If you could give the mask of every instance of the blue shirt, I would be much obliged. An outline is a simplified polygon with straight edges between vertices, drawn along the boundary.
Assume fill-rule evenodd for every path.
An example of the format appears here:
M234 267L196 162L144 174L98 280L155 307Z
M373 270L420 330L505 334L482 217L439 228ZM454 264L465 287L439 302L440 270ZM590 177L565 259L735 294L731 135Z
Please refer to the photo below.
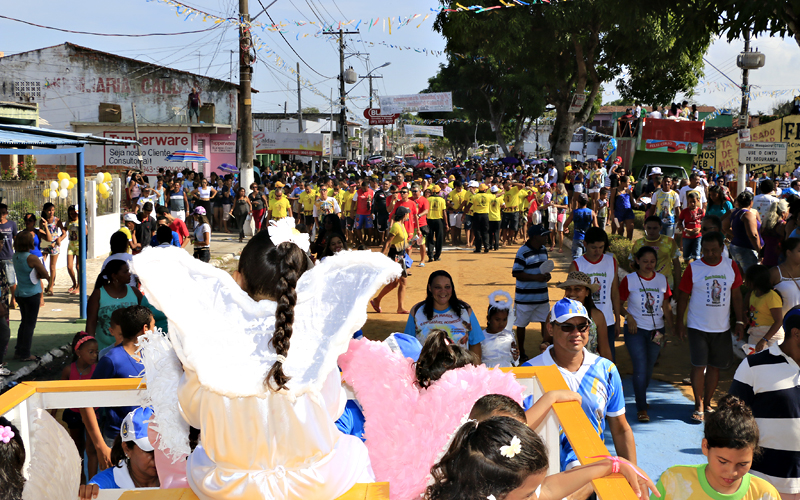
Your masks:
M178 233L172 230L172 240L170 244L173 246L179 247L181 246L180 242L180 238ZM154 234L151 239L151 246L156 247L160 245L156 235Z
M548 260L548 255L544 246L537 249L533 249L526 243L517 252L511 272L523 271L525 274L538 275L542 274L539 268L544 261ZM516 280L515 301L516 304L536 305L541 304L549 304L548 286L548 282L524 281Z
M582 398L581 406L599 437L602 441L605 428L605 417L615 417L625 414L625 404L623 390L620 376L616 367L611 361L591 353L584 348L584 357L582 365L577 372L573 373L559 366L559 370L570 390L579 393ZM563 431L560 436L561 454L560 459L562 472L571 464L578 465L578 459ZM524 363L523 366L547 366L556 364L551 355L552 345L542 354Z
M121 344L109 350L107 354L98 361L91 379L130 378L140 377L144 370L144 365L130 356ZM105 413L104 424L119 434L119 428L122 421L128 413L134 410L138 406L127 406L125 407L113 407L105 408Z
M121 467L110 467L97 473L87 484L95 484L99 486L99 489L133 489L135 486L130 476L127 466L123 464Z
M577 240L581 241L584 240L586 230L592 225L592 217L593 213L591 209L585 208L580 208L573 211L574 233L573 240Z
M355 400L348 400L342 415L335 423L336 426L343 434L356 436L364 441L363 435L364 431L365 418L361 409Z

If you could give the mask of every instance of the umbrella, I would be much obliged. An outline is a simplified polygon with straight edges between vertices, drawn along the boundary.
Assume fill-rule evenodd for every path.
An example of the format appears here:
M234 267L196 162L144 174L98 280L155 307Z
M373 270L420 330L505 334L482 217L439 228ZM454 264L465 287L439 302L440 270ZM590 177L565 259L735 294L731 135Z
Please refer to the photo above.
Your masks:
M166 157L166 160L172 162L197 162L208 163L209 160L199 153L194 151L188 150L179 150L181 151L176 151Z
M218 168L218 170L225 171L223 172L235 173L239 171L239 169L234 165L223 163Z
M435 167L434 164L426 161L424 161L419 163L415 166L418 168L433 168Z
M406 163L414 167L418 166L421 162L421 160L415 159L411 158L413 159L410 159L406 160Z
M375 159L370 159L369 162L371 164L375 164L382 163L382 159L380 158L373 158Z
M353 161L350 161L346 163L349 165L357 165L357 162Z
M501 162L503 163L510 164L518 164L519 162L519 160L517 158L513 157L504 157L506 158L502 158Z

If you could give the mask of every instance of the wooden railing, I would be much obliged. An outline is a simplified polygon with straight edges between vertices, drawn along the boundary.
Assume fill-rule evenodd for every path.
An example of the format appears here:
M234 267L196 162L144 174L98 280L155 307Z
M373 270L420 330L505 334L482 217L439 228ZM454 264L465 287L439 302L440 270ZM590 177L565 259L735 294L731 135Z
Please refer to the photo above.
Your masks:
M63 409L68 408L130 406L142 404L145 398L141 379L108 379L103 380L23 382L0 396L0 413L13 422L19 429L27 449L30 449L29 414L36 409ZM585 414L578 402L555 404L541 427L537 429L547 446L550 464L548 475L559 471L559 432L564 431L580 461L584 465L599 460L586 458L610 454ZM541 367L525 367L502 369L514 373L526 394L532 394L536 400L545 392L569 389L555 366ZM98 500L196 500L194 493L187 489L160 490L156 489L137 490L103 490ZM620 473L592 482L600 500L636 500L636 495ZM385 483L357 484L338 500L388 500L390 484Z

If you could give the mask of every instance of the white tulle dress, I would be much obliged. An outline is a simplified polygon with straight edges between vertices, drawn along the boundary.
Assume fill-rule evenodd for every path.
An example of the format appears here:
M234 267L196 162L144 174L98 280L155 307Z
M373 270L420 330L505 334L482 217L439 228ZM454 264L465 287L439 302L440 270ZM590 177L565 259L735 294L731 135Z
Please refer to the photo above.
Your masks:
M284 372L291 377L287 389L276 393L266 389L262 381L277 357L269 342L274 330L276 302L251 300L226 272L196 260L180 249L156 249L143 251L133 259L147 298L169 318L169 343L158 340L152 332L142 341L149 401L155 411L155 421L164 445L178 455L186 451L186 425L174 417L179 414L191 425L201 430L201 443L187 460L188 483L200 499L333 499L349 490L355 483L375 481L366 448L358 438L341 434L333 424L342 412L346 401L337 366L337 357L346 351L351 336L366 320L367 301L379 288L401 274L400 266L377 252L341 252L306 272L298 282L294 327Z

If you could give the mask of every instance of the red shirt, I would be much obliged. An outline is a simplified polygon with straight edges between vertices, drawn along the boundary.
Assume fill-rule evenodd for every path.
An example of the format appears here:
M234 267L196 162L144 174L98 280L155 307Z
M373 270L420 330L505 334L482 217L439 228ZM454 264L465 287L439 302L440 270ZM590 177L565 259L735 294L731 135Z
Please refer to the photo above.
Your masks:
M417 203L409 199L407 202L399 201L395 202L394 206L389 216L389 220L390 224L393 223L395 213L398 207L407 207L410 211L409 219L405 221L405 228L410 238L415 229L418 211Z
M169 225L170 229L175 232L179 235L180 243L182 246L185 238L189 237L189 232L187 227L183 221L175 217Z
M368 189L364 192L359 190L356 202L357 202L357 207L356 209L357 215L371 215L371 204L374 194L374 192L370 189Z
M704 210L697 208L693 210L686 208L679 213L679 220L682 222L685 229L698 229L694 235L689 235L684 232L683 235L684 238L696 239L701 236L700 231L701 222L704 216Z
M421 213L425 211L429 210L429 201L425 197L421 196L416 199L411 199L411 201L414 201L418 208L418 213ZM427 225L427 215L423 215L419 217L419 227L423 227Z

